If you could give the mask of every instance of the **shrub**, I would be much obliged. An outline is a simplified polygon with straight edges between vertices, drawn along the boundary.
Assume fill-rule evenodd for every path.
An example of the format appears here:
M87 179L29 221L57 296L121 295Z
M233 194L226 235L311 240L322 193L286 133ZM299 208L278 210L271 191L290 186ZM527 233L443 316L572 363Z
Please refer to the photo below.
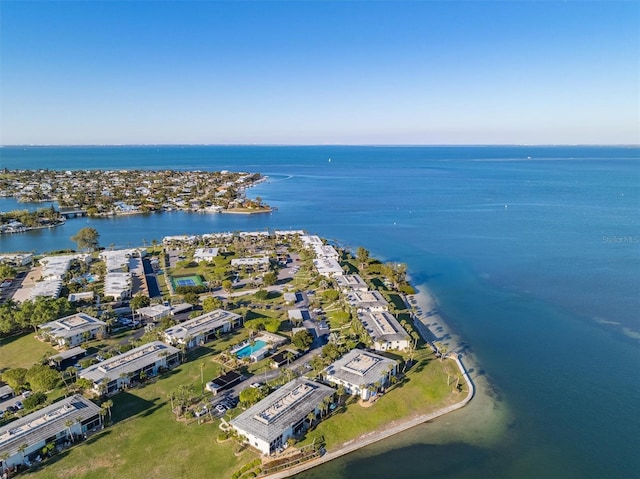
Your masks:
M23 400L23 405L26 410L34 409L39 405L45 403L47 399L47 395L42 392L38 391Z
M399 291L405 294L410 295L415 294L415 290L412 285L408 284L403 284L399 286Z

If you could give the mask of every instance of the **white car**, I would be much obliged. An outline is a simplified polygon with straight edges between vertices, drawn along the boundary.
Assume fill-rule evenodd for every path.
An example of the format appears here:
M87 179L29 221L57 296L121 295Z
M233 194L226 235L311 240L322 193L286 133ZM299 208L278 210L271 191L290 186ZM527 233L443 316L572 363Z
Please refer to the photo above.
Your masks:
M22 397L25 398L27 398L31 396L32 395L32 391L28 390L26 390L22 393Z
M227 408L224 405L220 404L219 403L216 407L216 410L221 413L227 412L226 411Z
M18 401L15 403L15 407L19 410L25 409L24 408L24 407L22 403L23 402Z

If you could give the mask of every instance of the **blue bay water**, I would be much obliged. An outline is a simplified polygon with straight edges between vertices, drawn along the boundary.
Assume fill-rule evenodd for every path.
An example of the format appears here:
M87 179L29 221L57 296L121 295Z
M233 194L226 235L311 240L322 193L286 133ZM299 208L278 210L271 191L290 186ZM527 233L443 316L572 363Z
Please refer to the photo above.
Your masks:
M279 208L270 215L250 216L199 214L178 212L106 219L73 219L60 228L0 237L0 251L43 251L75 247L69 238L86 225L98 229L101 245L134 246L168 235L242 230L305 229L352 248L363 245L382 260L406 262L414 282L433 290L447 323L460 335L480 366L476 372L489 380L497 407L507 407L513 415L501 439L486 446L469 441L456 432L433 423L304 474L303 477L482 477L638 477L640 436L638 369L640 362L640 165L638 148L588 147L171 147L0 148L0 168L100 169L182 169L258 171L269 176L269 180L247 192ZM0 198L0 211L14 208L12 200Z

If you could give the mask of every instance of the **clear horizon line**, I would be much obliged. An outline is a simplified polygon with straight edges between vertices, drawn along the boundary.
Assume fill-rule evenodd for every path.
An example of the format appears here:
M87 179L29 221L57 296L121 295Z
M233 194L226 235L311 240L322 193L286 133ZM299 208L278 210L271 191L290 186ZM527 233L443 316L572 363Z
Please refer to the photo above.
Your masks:
M428 143L424 144L402 143L334 143L330 144L318 143L82 143L72 144L56 143L28 144L1 144L0 148L31 147L35 148L42 147L141 147L196 146L243 147L369 147L515 147L630 147L640 147L640 143L463 143L457 144L453 143Z

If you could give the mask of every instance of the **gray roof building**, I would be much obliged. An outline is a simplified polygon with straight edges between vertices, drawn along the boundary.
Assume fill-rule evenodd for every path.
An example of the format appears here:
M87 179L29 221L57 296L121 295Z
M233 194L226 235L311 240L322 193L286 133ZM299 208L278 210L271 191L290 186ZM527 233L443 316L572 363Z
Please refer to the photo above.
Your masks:
M159 341L156 341L140 346L122 354L113 357L89 367L80 372L78 376L90 380L96 385L107 379L111 382L116 381L118 390L122 385L121 382L127 383L128 381L122 379L122 375L135 375L140 371L150 369L150 375L156 373L159 366L168 367L172 357L177 357L179 353L178 349Z
M0 451L9 453L7 463L14 464L21 462L22 458L16 458L20 454L19 449L21 445L25 444L29 446L23 453L27 455L34 451L39 451L43 446L45 442L57 437L69 428L64 424L70 420L74 423L73 427L82 432L78 419L84 425L99 419L101 408L92 402L79 395L75 395L64 399L12 422L0 428Z
M94 337L97 332L106 328L106 323L84 313L77 313L75 314L46 323L39 326L40 332L45 335L56 340L61 344L67 343L70 346L74 346L84 340L84 334L88 332L90 337Z
M246 436L250 444L266 454L283 445L287 438L293 435L296 424L300 424L310 412L317 412L324 398L333 395L335 391L329 387L304 378L296 378L248 409L231 421L231 425L241 434Z
M386 311L358 311L358 319L361 321L374 343L374 348L378 350L398 349L403 350L409 348L410 337L398 322L393 315Z
M210 334L217 331L226 332L239 325L242 318L240 315L221 309L217 309L169 328L165 330L165 335L168 341L175 343L187 344L188 348L200 342L206 342ZM199 337L203 341L196 341Z
M326 380L336 384L341 384L345 386L349 393L362 395L363 399L367 399L369 394L366 388L379 382L383 384L387 382L389 374L395 374L398 362L380 355L359 349L355 349L350 351L325 369Z

